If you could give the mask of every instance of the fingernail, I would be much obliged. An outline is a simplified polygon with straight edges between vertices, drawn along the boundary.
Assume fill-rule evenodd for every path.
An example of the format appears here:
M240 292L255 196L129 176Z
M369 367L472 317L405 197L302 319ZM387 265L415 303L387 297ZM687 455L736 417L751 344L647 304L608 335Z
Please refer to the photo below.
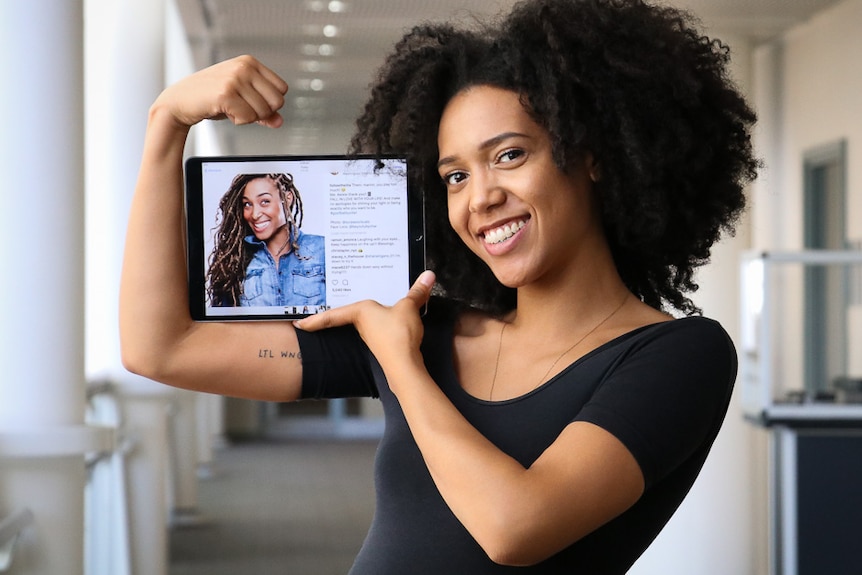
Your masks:
M427 287L431 287L435 281L435 277L434 273L430 270L424 270L417 279L418 282Z

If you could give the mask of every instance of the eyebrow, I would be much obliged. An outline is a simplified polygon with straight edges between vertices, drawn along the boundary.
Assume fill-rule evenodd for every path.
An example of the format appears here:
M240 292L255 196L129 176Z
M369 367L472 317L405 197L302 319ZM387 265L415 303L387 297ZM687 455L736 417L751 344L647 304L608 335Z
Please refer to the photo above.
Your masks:
M479 150L486 150L492 148L509 139L518 137L527 138L530 136L517 132L504 132L485 141L479 145ZM439 160L437 164L438 169L445 165L453 163L457 160L457 156L447 156Z
M268 191L263 191L265 192L258 193L253 197L258 198L267 195L272 197L273 193ZM242 197L244 198L242 199L250 199L250 195L246 193L244 193Z

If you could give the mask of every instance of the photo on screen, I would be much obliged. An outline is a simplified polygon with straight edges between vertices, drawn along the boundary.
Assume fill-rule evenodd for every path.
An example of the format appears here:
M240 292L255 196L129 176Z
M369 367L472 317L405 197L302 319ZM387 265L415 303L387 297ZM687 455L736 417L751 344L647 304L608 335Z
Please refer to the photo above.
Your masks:
M424 269L424 258L421 202L412 201L408 188L407 165L403 158L389 157L378 160L367 157L325 156L192 157L186 161L186 198L190 309L194 320L294 319L369 298L389 306L405 295L415 277Z

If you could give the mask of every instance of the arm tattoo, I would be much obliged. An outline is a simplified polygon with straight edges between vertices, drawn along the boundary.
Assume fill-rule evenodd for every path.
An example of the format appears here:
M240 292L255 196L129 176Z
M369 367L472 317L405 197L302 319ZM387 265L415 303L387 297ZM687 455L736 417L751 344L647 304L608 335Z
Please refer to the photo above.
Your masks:
M260 348L258 354L258 358L265 359L278 358L297 359L301 360L302 358L300 350L287 350L275 351L271 349Z

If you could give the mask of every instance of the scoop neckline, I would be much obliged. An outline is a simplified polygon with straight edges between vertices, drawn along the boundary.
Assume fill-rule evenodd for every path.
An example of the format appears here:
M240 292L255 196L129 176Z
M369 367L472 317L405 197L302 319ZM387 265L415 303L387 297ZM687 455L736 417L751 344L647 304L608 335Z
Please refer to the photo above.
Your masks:
M501 400L489 400L478 397L466 391L462 385L456 371L454 361L454 329L457 318L457 313L447 327L447 336L450 343L446 360L450 379L454 384L457 393L471 402L486 406L504 406L526 400L552 385L563 376L581 364L589 360L596 355L627 340L653 328L671 324L681 320L692 319L689 317L677 318L670 320L657 322L641 326L617 336L576 359L559 372L543 383L523 394L515 397Z

